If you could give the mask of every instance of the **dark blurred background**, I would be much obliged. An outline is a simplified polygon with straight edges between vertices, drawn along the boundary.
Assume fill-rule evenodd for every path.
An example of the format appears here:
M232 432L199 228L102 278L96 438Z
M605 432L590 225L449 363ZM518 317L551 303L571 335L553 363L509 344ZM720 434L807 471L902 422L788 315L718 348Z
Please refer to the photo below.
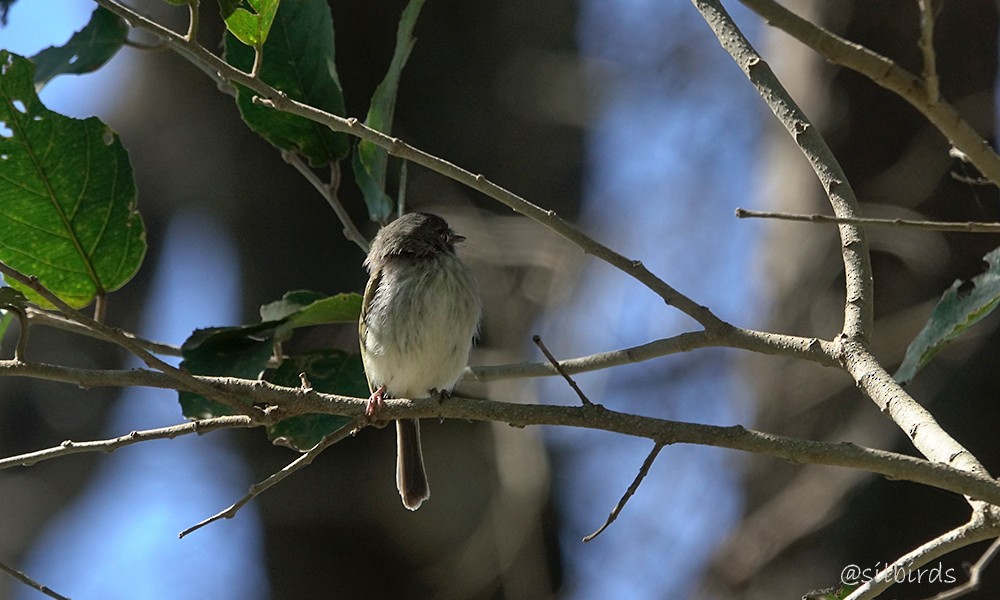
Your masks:
M223 508L295 457L253 430L151 443L105 455L82 455L1 473L0 558L74 598L793 598L836 583L845 564L876 567L964 521L969 507L954 495L841 469L796 465L709 448L667 447L615 525L589 544L579 540L602 524L652 447L648 442L592 432L429 422L424 433L433 498L415 514L403 509L394 488L392 432L370 429L328 450L314 463L258 498L235 517L177 541L175 533ZM830 212L806 163L689 3L619 0L470 2L429 0L416 27L417 42L401 82L394 134L557 212L738 325L832 338L842 319L843 276L833 227L735 220L735 207ZM290 290L360 291L365 280L361 252L340 234L341 227L323 200L273 149L244 127L232 101L198 70L169 52L125 50L99 74L53 82L41 97L51 108L81 117L96 113L119 133L133 160L150 249L138 277L111 298L109 322L176 345L194 328L253 321L258 307ZM530 336L540 332L557 357L578 356L661 338L693 327L646 290L540 227L436 174L410 166L408 207L441 213L469 240L462 249L485 289L486 317L474 365L540 359ZM870 216L994 221L998 215L995 188L959 182L951 175L975 175L948 155L948 143L909 106L861 77L828 64L736 5L733 14L832 145ZM913 453L902 434L836 370L725 351L704 350L577 378L593 400L618 410L702 422L746 425L774 433L857 443ZM892 368L945 287L976 274L998 236L943 234L871 229L877 297L876 354ZM0 455L179 422L175 397L152 391L87 390L30 380L0 379ZM991 412L997 381L989 362L997 318L990 318L918 376L911 390L989 468L996 468ZM995 118L997 15L993 2L945 3L935 30L943 94L991 141ZM401 2L332 1L339 73L350 115L361 117L390 59ZM824 3L790 2L792 9L919 72L918 11L911 0ZM133 363L109 346L36 327L29 358L63 364L116 369ZM19 0L0 34L0 47L43 35L54 14L76 21L32 50L61 41L85 23L93 5L73 0L46 16ZM463 386L464 391L510 402L574 403L563 381ZM356 349L357 332L349 327L309 331L299 345ZM146 0L133 5L180 30L186 12ZM340 197L366 235L375 232L349 180ZM202 42L213 49L222 31L211 1L203 6ZM0 598L41 597L8 579L0 579ZM938 588L912 585L893 589L896 598L927 597ZM943 559L958 574L983 546ZM994 597L994 570L976 598Z

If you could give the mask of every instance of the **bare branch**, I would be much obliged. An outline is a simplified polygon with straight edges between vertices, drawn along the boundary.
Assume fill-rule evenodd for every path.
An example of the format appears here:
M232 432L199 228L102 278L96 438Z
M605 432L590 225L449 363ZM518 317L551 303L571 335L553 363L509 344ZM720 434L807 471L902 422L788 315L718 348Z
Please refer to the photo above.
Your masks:
M737 218L760 218L817 223L850 224L864 226L873 226L907 228L923 230L974 233L1000 233L1000 223L978 222L966 222L962 223L899 219L864 218L860 217L848 218L816 214L806 214L760 211L737 208L736 213Z
M647 475L655 459L663 448L663 444L657 443L653 448L641 466L639 471L631 484L625 493L611 512L603 525L595 531L582 539L583 542L589 542L599 535L613 523L621 512L628 501L635 493L641 483Z
M741 426L725 427L665 420L611 411L599 406L547 406L453 397L449 402L441 403L433 399L389 399L382 410L384 418L440 418L507 423L519 427L531 425L566 426L608 431L648 439L665 444L687 443L725 448L770 456L805 464L819 464L859 469L883 475L890 479L912 481L1000 505L1000 483L978 472L967 472L948 465L891 452L861 447L850 443L833 443L798 439L745 429ZM199 383L214 390L245 398L257 405L280 408L267 411L256 421L265 423L299 414L318 413L356 417L364 415L367 399L320 393L311 389L284 387L258 380L197 376ZM149 370L101 371L0 361L0 374L31 375L86 386L142 386L172 389L189 389L165 374Z
M79 442L68 440L55 447L0 459L0 470L17 466L31 466L39 462L74 454L94 452L110 453L122 447L145 441L157 439L173 439L180 436L195 433L200 434L215 430L259 426L250 417L243 415L234 415L198 420L166 427L144 430L137 430L118 437L102 440Z
M340 171L339 163L334 163L331 167L331 184L325 184L307 164L298 155L291 152L281 151L281 157L298 171L326 200L343 226L342 232L347 239L357 245L367 255L369 245L367 240L356 227L340 201L337 191L339 187Z
M936 559L949 553L974 543L995 537L1000 533L996 524L987 523L982 518L978 512L969 522L942 535L924 544L893 562L871 579L865 581L844 600L873 600L897 581L897 572L910 573Z
M988 477L988 472L975 456L944 430L929 412L907 393L892 377L869 351L859 343L843 339L842 355L845 367L854 379L858 387L875 402L883 413L889 416L908 437L916 448L928 459Z
M247 494L235 503L224 510L198 523L179 533L178 537L182 538L191 533L218 520L232 518L237 514L240 509L260 494L266 491L300 469L310 464L325 449L355 432L358 427L363 426L367 419L364 415L360 415L341 428L329 434L313 447L280 470L262 481L251 486Z
M15 569L1 562L0 563L0 570L6 573L26 585L45 595L58 600L70 600L69 598L58 593L52 590L46 586L36 581L21 571Z
M969 569L969 580L962 584L956 587L938 594L926 600L953 600L979 589L983 570L987 568L1000 551L1000 539L996 539L989 547L986 551Z
M928 104L936 105L940 99L940 83L936 65L936 55L933 43L933 35L935 19L933 0L917 0L920 12L920 22L921 30L918 44L923 60L923 77Z
M634 278L659 296L668 304L687 314L708 329L723 326L723 322L708 309L678 291L647 269L640 261L628 258L591 238L574 226L558 217L554 211L544 209L477 174L411 146L401 140L368 127L355 118L345 118L331 114L295 100L258 79L229 65L203 47L164 27L114 0L95 0L99 4L136 27L146 30L163 39L177 52L220 83L239 83L257 93L256 104L303 117L338 131L366 140L385 150L391 155L405 159L439 173L506 205L513 210L534 220L578 246L586 252L608 263Z
M28 319L34 324L47 326L92 338L108 341L106 337L87 327L56 313L29 306L27 312ZM148 351L155 354L167 356L181 356L181 351L179 347L164 343L143 339L131 333L122 331L121 334L128 337Z
M40 295L70 319L93 331L107 340L124 348L136 356L151 368L159 370L191 390L220 401L237 410L245 413L253 410L237 398L226 395L205 384L190 374L167 363L150 353L132 337L117 329L106 325L73 308L39 282L38 278L25 275L0 261L0 273L27 286Z

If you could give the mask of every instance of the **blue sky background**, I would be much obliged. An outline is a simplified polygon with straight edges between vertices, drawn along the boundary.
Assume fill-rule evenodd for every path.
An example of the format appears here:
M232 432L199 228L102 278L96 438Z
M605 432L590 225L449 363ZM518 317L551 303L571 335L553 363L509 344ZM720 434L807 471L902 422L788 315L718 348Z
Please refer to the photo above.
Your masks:
M611 247L643 263L674 286L736 324L749 325L750 315L762 313L749 280L757 227L732 217L735 206L752 207L754 160L763 112L758 98L689 2L653 0L581 0L578 39L584 56L599 63L611 77L597 122L588 133L583 227ZM240 497L250 482L245 468L220 434L139 445L107 457L89 490L50 524L23 569L57 590L84 598L267 598L258 521L252 503L239 516L178 541L177 532ZM566 599L607 599L687 597L712 548L741 515L737 454L716 449L680 446L664 448L650 474L617 522L595 541L584 545L579 539L597 528L628 486L652 446L650 442L607 434L563 429L547 432L557 466L556 488L566 512L561 545L566 563ZM735 355L722 351L698 352L578 378L586 391L608 407L679 420L721 424L748 423L754 411L733 370ZM168 234L151 306L140 335L179 342L195 327L231 322L237 317L222 308L240 306L235 253L222 228L203 215L179 215ZM602 263L590 265L571 304L547 316L541 326L549 346L601 350L637 344L691 329L694 323L665 306L655 295ZM13 6L9 27L0 29L0 46L25 55L63 41L87 21L94 5L86 0L22 0ZM109 90L127 80L129 50L95 75L58 78L42 92L42 100L53 110L79 117L112 113ZM173 394L134 389L126 394L107 434L174 423L178 418ZM178 564L201 564L208 554L219 571L188 592L169 574L186 572ZM214 283L205 286L176 271L188 248L212 248L199 254L199 275ZM542 382L544 398L574 400L561 381ZM202 305L191 307L194 290L219 294L197 298ZM37 599L38 593L19 587L18 598ZM212 466L198 460L206 453L214 457Z

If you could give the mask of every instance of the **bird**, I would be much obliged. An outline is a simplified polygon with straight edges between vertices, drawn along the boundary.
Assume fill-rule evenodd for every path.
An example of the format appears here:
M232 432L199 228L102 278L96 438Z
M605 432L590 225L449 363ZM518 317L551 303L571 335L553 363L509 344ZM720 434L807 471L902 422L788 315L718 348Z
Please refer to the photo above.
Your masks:
M362 361L371 394L365 410L369 418L376 416L386 397L414 399L433 397L443 400L448 397L465 369L482 318L482 302L478 284L470 269L456 254L455 245L467 239L454 232L442 217L427 213L408 213L381 228L372 240L364 265L369 273L359 321L359 333ZM419 420L415 419L396 420L397 441L396 483L403 505L410 510L417 510L431 495L422 454Z

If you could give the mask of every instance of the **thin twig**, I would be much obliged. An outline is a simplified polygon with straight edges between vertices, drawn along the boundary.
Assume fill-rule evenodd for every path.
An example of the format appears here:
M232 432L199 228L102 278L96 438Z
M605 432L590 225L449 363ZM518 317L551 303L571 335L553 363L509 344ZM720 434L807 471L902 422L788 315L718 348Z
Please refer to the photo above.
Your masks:
M329 184L324 183L299 155L288 151L281 151L282 159L295 168L320 194L327 202L343 226L342 232L345 237L359 247L366 255L369 247L368 240L363 236L351 219L339 198L338 192L340 183L340 170L339 163L334 163L331 167L331 180Z
M918 45L923 58L923 78L928 102L932 105L937 104L940 98L940 84L936 64L936 55L933 43L933 37L935 18L933 0L917 0L920 12L920 24L921 30Z
M408 179L408 161L402 159L401 163L399 177L399 183L397 197L397 206L398 216L402 216L406 211L406 195Z
M94 302L94 311L93 318L95 322L104 323L107 313L107 296L104 292L100 292L95 295Z
M634 495L641 483L647 475L655 459L664 446L662 443L656 443L651 451L644 461L632 483L609 515L605 522L599 529L583 538L582 542L588 542L595 538L611 525L617 518L630 498Z
M42 325L101 340L108 341L105 336L60 314L43 310L29 305L26 312L29 322L36 325ZM148 351L155 354L167 356L181 356L181 349L177 346L145 339L128 332L121 331L121 334L128 337Z
M260 494L266 491L300 469L308 465L325 449L350 435L359 427L366 423L366 417L359 415L339 429L329 434L313 447L280 470L262 481L251 486L247 494L226 509L180 532L178 537L183 538L193 532L219 520L233 518L240 509Z
M184 37L187 42L192 43L197 43L197 35L199 27L199 2L188 2L189 12L189 24L187 33Z
M253 410L239 399L220 392L184 371L173 366L153 355L131 337L123 332L98 321L71 307L41 283L37 277L28 276L0 261L0 272L32 289L69 318L92 330L106 339L126 349L151 368L159 370L194 391L208 397L216 399L239 411L247 413Z
M57 600L70 600L69 598L58 593L52 590L46 586L34 580L24 573L5 564L0 561L0 570L8 574L22 583L48 596Z
M862 226L871 226L909 228L922 230L973 233L1000 233L1000 223L978 222L945 222L899 219L866 218L858 217L849 218L826 215L760 211L737 208L736 213L737 218L760 218L830 224L850 224Z
M3 318L9 318L8 315L11 315L18 320L19 326L18 337L16 341L13 358L15 362L25 363L26 359L26 354L30 328L30 322L24 310L18 306L8 306L4 308L7 312Z
M973 565L969 567L969 580L962 584L952 589L941 592L926 600L953 600L974 591L978 590L980 586L982 573L990 564L1000 551L1000 538L994 540L986 551Z
M567 382L570 386L578 395L583 405L594 405L567 372L563 368L547 348L539 335L534 335L532 339L534 343L538 346L550 363Z
M17 466L31 466L39 462L74 454L94 452L110 453L122 447L145 441L157 439L173 439L180 436L194 433L201 434L212 430L258 426L250 417L243 415L232 415L198 420L167 427L133 431L128 434L109 439L80 442L68 440L54 447L0 459L0 470Z

